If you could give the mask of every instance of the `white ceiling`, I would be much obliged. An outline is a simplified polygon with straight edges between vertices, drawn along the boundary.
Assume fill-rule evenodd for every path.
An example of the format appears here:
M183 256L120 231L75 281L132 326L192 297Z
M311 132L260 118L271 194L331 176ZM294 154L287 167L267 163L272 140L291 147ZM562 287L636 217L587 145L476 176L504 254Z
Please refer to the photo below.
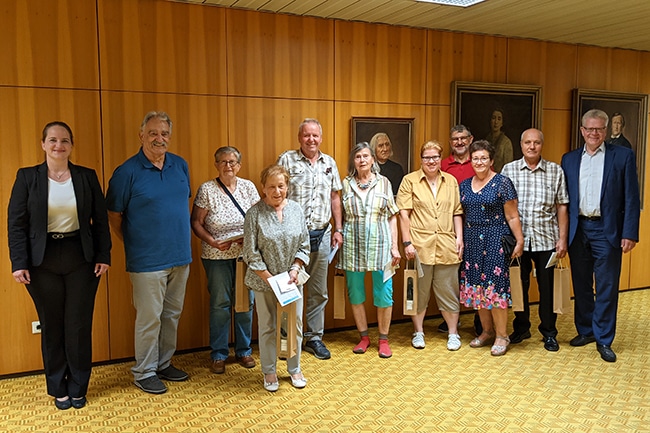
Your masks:
M467 8L423 3L412 0L175 0L191 3L336 19L485 34L611 47L650 51L650 1L646 0L489 0Z

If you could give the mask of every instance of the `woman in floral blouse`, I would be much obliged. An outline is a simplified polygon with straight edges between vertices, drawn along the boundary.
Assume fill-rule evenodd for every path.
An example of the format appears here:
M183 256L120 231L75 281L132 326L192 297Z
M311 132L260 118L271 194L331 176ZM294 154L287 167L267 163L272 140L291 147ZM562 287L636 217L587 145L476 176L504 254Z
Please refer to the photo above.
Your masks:
M206 272L210 297L210 333L211 361L210 368L213 373L220 374L225 372L225 363L229 356L229 339L231 316L235 301L236 260L242 253L244 213L259 200L259 195L252 181L237 177L241 164L241 154L235 147L220 147L215 153L215 166L218 172L218 177L204 183L200 186L195 199L191 219L193 233L202 240L202 262ZM253 295L249 293L250 303L248 312L234 312L235 353L238 363L246 368L253 368L255 364L250 346L251 340Z

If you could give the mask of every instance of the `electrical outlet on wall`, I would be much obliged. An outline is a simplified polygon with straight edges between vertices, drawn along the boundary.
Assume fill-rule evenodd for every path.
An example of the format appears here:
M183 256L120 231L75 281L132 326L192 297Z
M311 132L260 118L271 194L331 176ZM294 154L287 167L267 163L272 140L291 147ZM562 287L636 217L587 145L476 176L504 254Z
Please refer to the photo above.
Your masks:
M32 333L35 334L40 334L41 332L41 326L40 321L33 321L31 325L32 325Z

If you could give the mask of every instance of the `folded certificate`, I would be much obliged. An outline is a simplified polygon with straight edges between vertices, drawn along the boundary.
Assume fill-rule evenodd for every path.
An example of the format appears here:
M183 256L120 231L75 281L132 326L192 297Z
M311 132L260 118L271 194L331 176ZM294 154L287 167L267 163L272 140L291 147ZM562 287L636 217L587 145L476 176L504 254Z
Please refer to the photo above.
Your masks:
M389 280L393 275L395 275L396 271L399 267L399 263L393 267L392 262L392 258L385 266L383 272L383 282L385 282Z
M289 283L290 277L287 271L269 278L268 281L281 306L285 306L303 297L295 283Z
M555 267L559 259L556 252L552 252L547 263L545 267L548 268Z

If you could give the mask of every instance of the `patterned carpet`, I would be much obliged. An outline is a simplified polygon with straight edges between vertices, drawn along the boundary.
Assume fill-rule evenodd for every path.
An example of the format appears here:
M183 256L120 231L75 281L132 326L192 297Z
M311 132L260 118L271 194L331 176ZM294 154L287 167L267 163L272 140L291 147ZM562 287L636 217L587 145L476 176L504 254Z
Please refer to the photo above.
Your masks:
M273 395L263 390L261 369L246 370L232 361L223 375L212 375L207 368L208 351L179 355L174 364L190 372L191 380L181 383L168 383L169 392L158 396L143 393L133 385L129 362L97 367L93 371L88 405L80 410L58 411L46 394L43 375L0 380L0 432L333 432L650 432L650 353L648 349L650 289L621 293L617 337L613 346L620 359L612 365L601 360L594 344L579 348L570 347L568 342L575 334L571 314L558 319L560 351L553 354L544 350L538 334L511 348L505 357L491 357L488 348L473 349L467 346L472 336L471 315L461 315L461 335L464 346L457 352L447 352L446 337L434 330L440 320L436 318L425 321L427 346L423 351L410 348L411 324L395 324L391 330L392 359L379 359L376 350L376 328L371 329L372 346L365 355L354 355L351 350L358 340L355 330L326 334L326 341L333 354L333 359L321 362L306 352L302 358L302 368L309 381L305 390L292 388L283 361L279 362L280 390Z

